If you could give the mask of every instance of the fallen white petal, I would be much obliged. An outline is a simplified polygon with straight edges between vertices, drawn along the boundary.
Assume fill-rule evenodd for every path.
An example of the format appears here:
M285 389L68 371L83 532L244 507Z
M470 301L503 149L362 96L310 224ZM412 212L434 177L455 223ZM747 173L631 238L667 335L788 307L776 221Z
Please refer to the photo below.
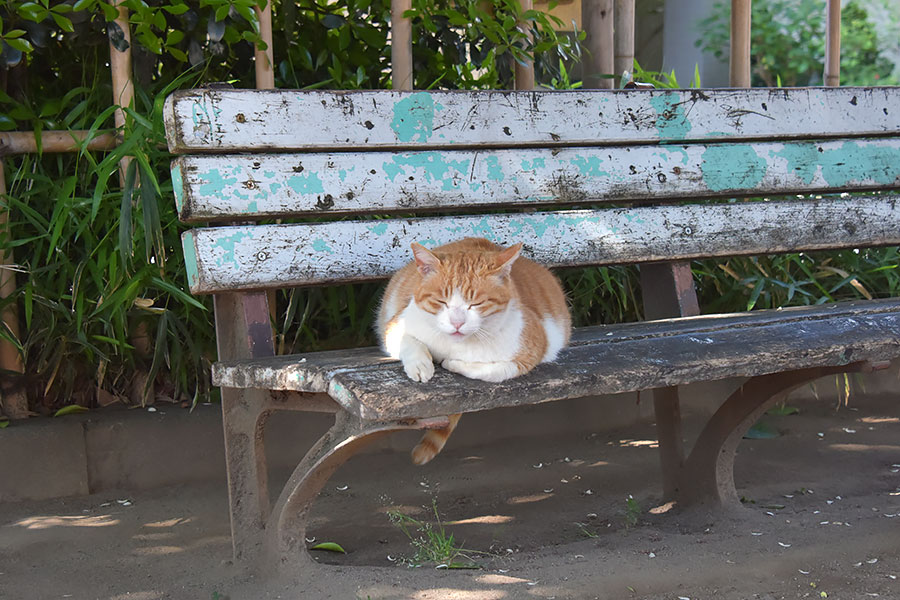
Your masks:
M533 466L533 468L538 469L543 467L544 466L543 463L539 463L531 466Z
M798 572L805 575L809 575L810 571L805 571L801 569L798 569Z
M782 542L778 542L778 544L782 547L786 548L791 547L791 544L784 543Z
M337 486L336 489L339 491L347 491L345 490L349 489L349 485L345 485L341 486Z
M873 558L866 561L869 564L874 564L878 562L878 560L877 558Z
M761 536L764 534L761 532L751 532L751 535L756 536Z

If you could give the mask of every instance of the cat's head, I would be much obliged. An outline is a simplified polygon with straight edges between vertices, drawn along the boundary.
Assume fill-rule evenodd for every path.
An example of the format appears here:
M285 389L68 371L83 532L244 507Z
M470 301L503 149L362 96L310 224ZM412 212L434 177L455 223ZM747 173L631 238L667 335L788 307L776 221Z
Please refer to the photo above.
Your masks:
M510 275L513 264L518 257L522 247L521 243L502 249L474 245L449 252L433 252L414 242L412 247L417 267L422 277L421 282L414 294L414 299L419 308L433 316L435 327L441 332L455 339L462 339L485 329L493 321L503 316L508 308L514 293Z

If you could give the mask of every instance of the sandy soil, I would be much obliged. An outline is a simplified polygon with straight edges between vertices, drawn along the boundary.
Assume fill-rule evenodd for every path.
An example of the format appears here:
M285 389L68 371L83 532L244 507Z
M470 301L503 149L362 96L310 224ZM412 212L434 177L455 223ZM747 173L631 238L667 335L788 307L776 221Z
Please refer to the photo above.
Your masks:
M737 487L746 500L743 508L726 515L674 509L657 515L648 511L660 505L653 427L649 424L611 432L490 444L462 451L451 448L425 469L412 467L405 456L387 452L355 458L335 475L315 510L313 531L316 540L341 543L348 554L316 553L318 560L331 564L290 581L254 576L231 565L226 491L222 485L198 484L138 493L123 492L29 504L0 505L0 598L211 599L295 598L481 600L574 598L653 599L900 598L900 413L895 398L856 398L846 408L820 403L799 404L801 415L766 417L782 435L774 439L743 441L736 470ZM432 505L436 506L445 527L481 568L470 570L435 569L433 565L408 566L415 549L386 515L390 509L433 523ZM630 494L641 511L627 511L626 499ZM688 440L696 423L687 421Z

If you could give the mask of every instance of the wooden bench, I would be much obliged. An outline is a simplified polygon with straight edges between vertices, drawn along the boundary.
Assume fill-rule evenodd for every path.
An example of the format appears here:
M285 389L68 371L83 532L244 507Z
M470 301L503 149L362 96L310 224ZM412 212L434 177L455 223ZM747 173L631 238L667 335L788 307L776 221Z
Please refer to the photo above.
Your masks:
M202 225L184 233L183 244L191 292L214 295L219 361L213 368L214 384L221 386L235 557L252 563L264 558L288 569L313 564L305 551L306 518L317 494L335 469L369 441L395 430L442 427L448 414L639 390L653 390L666 495L683 503L738 504L731 471L735 449L747 427L787 391L826 374L873 369L900 355L900 299L880 299L737 314L700 316L689 264L692 259L900 244L900 197L886 192L900 187L900 88L809 89L460 92L191 90L174 93L165 104L168 144L173 154L172 179L181 220ZM265 289L382 279L411 259L410 242L436 246L466 236L483 236L502 244L524 241L525 255L553 267L640 263L646 322L579 328L559 360L499 385L470 380L439 369L427 385L413 382L375 347L275 357ZM282 410L334 412L335 424L303 458L273 506L268 497L262 426L271 413ZM748 381L720 406L685 457L676 385L743 376ZM292 219L292 224L248 224Z

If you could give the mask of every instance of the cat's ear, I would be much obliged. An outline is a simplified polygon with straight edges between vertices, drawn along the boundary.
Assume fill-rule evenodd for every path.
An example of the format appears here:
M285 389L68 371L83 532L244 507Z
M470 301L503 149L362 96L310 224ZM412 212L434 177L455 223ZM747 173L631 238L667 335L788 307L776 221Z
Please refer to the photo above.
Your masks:
M523 245L522 243L518 243L500 251L495 258L495 263L499 275L504 278L509 276L513 264L520 254Z
M414 256L419 272L423 277L437 270L441 263L439 259L430 251L420 244L414 242L411 245Z

